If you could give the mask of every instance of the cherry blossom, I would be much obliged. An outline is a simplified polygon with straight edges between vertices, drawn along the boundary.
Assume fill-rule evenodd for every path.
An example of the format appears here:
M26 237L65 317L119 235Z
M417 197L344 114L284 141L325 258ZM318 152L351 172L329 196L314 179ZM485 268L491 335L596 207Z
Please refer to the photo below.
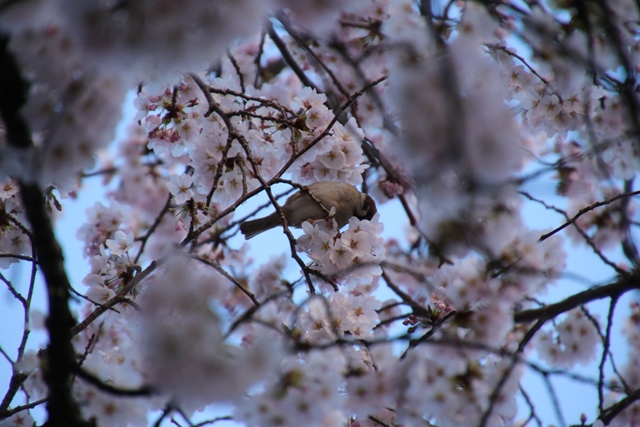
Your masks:
M121 230L115 231L115 239L107 239L106 246L109 248L112 255L122 255L127 252L132 248L133 244L134 237L131 231L126 232Z
M18 187L14 181L10 180L6 180L6 181L2 186L0 189L0 199L5 200L13 196L19 191Z
M566 319L558 325L555 329L558 335L554 337L551 332L542 333L538 335L538 339L537 348L542 358L554 366L570 367L577 363L587 363L595 356L595 347L598 342L599 338L596 327L593 322L597 322L597 319L593 320L580 310L574 310L568 314Z
M261 372L268 372L279 360L276 342L269 340L258 340L242 351L223 342L219 316L208 307L207 298L218 293L218 284L199 269L190 271L181 264L179 259L174 259L164 270L160 277L150 279L141 302L145 312L136 340L139 344L151 382L165 394L195 410L213 399L236 400L248 386L258 380ZM187 288L176 287L177 283L189 283Z
M178 175L173 175L167 185L170 192L174 195L174 199L176 203L181 204L193 197L193 192L190 188L193 182L192 177L186 174L182 174Z

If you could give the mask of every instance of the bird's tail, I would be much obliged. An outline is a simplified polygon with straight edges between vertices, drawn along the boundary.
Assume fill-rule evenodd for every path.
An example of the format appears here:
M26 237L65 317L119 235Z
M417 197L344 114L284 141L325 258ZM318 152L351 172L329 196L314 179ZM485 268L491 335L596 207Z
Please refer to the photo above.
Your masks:
M255 236L263 232L280 225L280 221L277 214L272 214L267 216L263 218L259 218L254 220L246 221L240 224L240 232L244 235L246 240L250 239Z

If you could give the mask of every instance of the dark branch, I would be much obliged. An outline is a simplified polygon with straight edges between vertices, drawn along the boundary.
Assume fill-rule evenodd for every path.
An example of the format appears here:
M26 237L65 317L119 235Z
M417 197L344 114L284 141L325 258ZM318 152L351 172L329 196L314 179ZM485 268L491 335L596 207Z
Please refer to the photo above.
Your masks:
M148 396L153 394L153 389L148 386L143 386L137 389L122 389L106 383L94 375L81 368L76 366L75 373L83 380L94 386L100 390L118 396Z
M635 289L640 289L640 279L637 272L629 276L622 277L616 282L602 286L592 288L569 297L562 301L542 308L522 311L515 313L514 318L514 323L525 323L537 320L544 319L548 320L558 315L584 304L597 300L605 298L616 298L629 291Z
M62 251L55 237L50 219L47 213L44 195L36 184L20 183L20 192L27 217L32 227L33 241L39 263L45 278L48 296L49 313L46 323L50 341L46 353L47 363L43 373L44 379L49 389L49 396L47 407L49 417L45 427L77 426L89 426L94 424L82 420L79 409L71 394L71 377L75 363L71 329L75 322L68 305L70 294L70 284L64 268L64 261Z

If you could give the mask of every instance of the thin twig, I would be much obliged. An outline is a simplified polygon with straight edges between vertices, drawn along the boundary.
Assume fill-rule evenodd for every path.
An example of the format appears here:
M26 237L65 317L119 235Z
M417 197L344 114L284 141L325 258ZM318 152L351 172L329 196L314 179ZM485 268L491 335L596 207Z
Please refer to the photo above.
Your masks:
M599 207L605 206L610 204L618 200L627 198L635 196L640 194L640 190L639 190L628 193L619 194L606 200L594 203L590 205L579 210L573 217L563 224L555 229L547 233L542 235L539 239L539 241L543 241L562 230L570 225L574 224L578 218L587 213Z
M191 258L211 267L234 284L234 285L250 299L257 308L261 305L252 292L245 288L237 279L232 276L217 263L213 261L207 260L197 256L192 256Z

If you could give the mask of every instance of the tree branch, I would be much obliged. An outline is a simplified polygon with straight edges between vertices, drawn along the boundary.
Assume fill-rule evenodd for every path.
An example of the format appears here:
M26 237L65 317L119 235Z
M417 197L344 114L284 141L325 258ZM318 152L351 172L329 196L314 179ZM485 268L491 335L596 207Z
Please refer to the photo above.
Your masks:
M75 361L71 330L75 322L68 305L70 284L64 268L64 261L62 251L55 237L50 219L46 211L44 195L36 184L20 183L20 192L27 217L32 227L33 241L40 266L44 275L47 288L49 312L46 323L50 341L46 351L46 365L42 372L49 391L47 407L49 417L45 427L79 426L89 426L94 424L82 420L79 409L71 394L71 378Z
M543 319L548 320L558 315L584 304L597 300L605 298L617 298L628 291L636 289L640 289L640 278L637 272L628 276L620 277L617 282L593 288L587 290L571 296L557 303L541 308L521 311L514 314L514 323L525 323Z

